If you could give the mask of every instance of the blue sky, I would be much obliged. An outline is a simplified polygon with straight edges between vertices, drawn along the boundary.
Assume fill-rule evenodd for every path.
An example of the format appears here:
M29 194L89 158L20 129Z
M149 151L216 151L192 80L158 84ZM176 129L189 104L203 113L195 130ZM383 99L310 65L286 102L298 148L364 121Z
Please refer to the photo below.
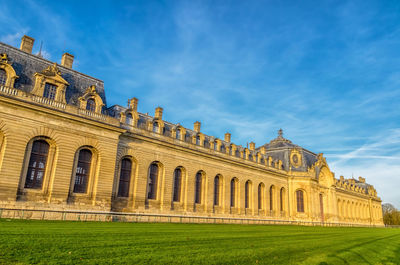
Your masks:
M362 176L375 186L384 202L389 202L400 208L400 88L400 1L394 1L132 1L0 1L2 11L0 17L0 41L19 47L20 38L25 34L36 38L35 53L43 40L43 56L59 63L64 50L75 55L74 69L104 80L108 105L126 105L127 99L134 96L139 98L139 111L152 114L157 106L164 107L164 119L192 129L194 120L202 121L202 132L222 138L226 131L232 132L232 142L243 145L253 140L259 146L276 137L278 128L283 128L286 137L295 143L317 153L323 152L336 176L355 177Z

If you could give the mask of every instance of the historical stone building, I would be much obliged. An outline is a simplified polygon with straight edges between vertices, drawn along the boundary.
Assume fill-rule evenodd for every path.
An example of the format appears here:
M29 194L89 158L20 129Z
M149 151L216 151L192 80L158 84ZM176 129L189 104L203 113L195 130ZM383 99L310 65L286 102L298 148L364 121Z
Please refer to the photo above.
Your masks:
M73 56L65 52L59 65L32 54L34 39L24 35L20 50L0 42L0 208L79 210L175 214L197 216L246 217L265 219L296 220L382 225L381 201L372 185L367 184L363 178L353 179L335 178L322 154L316 154L301 147L284 138L281 130L277 138L257 148L253 142L246 148L232 143L228 132L223 139L202 134L200 122L195 122L193 130L163 120L163 108L157 107L154 117L138 112L138 99L129 99L127 107L106 105L103 81L72 70Z

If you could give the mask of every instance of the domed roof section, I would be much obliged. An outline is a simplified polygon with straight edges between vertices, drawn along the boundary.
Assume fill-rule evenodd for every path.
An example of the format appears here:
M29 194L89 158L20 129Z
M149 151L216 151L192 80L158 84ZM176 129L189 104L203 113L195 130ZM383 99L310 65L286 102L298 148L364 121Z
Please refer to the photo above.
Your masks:
M265 157L272 157L273 160L281 160L283 164L283 168L287 170L290 168L294 171L299 171L306 172L317 160L317 156L316 154L293 143L289 140L283 137L283 129L279 129L277 138L272 140L268 143L256 149L259 150L262 148L265 148ZM293 162L291 162L291 155L293 152L297 152L301 162L299 165L293 166Z
M294 144L289 140L283 137L283 131L281 128L278 132L278 137L272 140L268 143L264 145L263 146L267 149L282 148L288 148L299 147L299 146Z

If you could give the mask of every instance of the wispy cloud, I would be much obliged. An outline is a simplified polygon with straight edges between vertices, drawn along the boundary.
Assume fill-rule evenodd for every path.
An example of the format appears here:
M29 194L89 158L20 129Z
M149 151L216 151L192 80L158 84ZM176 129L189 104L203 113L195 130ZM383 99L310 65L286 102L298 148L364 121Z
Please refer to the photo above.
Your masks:
M276 137L276 131L282 127L287 138L313 152L324 152L332 169L339 175L363 175L378 188L378 192L384 200L396 203L400 201L393 187L398 187L399 136L400 68L398 64L400 53L399 9L395 4L356 0L352 2L330 4L325 2L307 2L297 5L265 1L236 1L230 2L190 1L121 3L117 6L103 1L95 5L83 1L76 10L76 3L23 1L23 5L12 2L2 2L4 16L0 16L0 40L18 46L22 34L30 34L39 42L44 39L44 50L55 60L60 60L63 49L72 49L76 56L75 69L104 80L109 104L126 104L127 97L139 97L139 111L153 113L156 106L163 106L166 120L192 128L194 121L201 120L203 133L222 138L225 132L230 131L234 143L244 145L251 140L261 145ZM24 12L25 16L12 16L19 12Z
M7 34L3 36L0 37L0 41L8 44L13 45L17 44L21 40L22 36L26 34L28 31L28 29L22 29L18 32L16 32L11 34Z

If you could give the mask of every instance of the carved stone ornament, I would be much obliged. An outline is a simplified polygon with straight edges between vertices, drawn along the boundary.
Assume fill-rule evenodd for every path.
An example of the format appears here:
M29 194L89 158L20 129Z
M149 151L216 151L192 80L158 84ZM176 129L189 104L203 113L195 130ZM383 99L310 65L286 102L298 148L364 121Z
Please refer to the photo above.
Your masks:
M54 64L48 67L41 72L44 75L48 76L52 76L61 75L61 73L59 69L58 68L56 63L54 63Z
M0 56L0 62L2 63L6 63L6 65L9 61L8 56L6 53L1 53Z
M293 149L291 152L290 157L290 161L293 167L294 166L296 168L300 167L302 164L302 156L298 149Z

